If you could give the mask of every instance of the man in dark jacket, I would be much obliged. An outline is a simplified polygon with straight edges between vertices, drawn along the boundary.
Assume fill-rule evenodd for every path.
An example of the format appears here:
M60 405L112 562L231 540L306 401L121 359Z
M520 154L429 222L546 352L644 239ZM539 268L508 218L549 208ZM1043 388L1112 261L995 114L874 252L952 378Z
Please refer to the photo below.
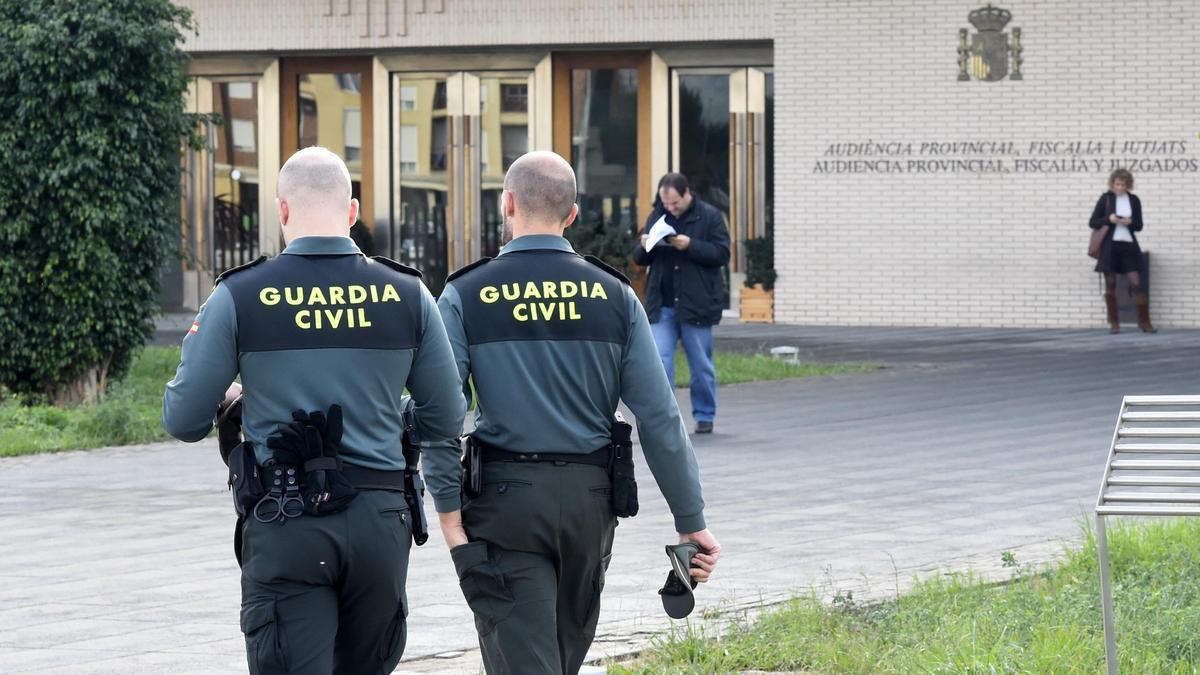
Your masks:
M716 377L712 354L712 327L720 322L724 307L721 268L728 263L730 255L730 238L723 214L714 207L701 201L690 191L686 177L678 173L668 173L660 180L656 205L645 226L633 256L638 265L649 266L644 302L657 347L669 380L674 383L674 354L678 343L682 342L691 374L691 401L696 433L712 433L716 410ZM676 231L647 250L648 237L653 227L661 219Z

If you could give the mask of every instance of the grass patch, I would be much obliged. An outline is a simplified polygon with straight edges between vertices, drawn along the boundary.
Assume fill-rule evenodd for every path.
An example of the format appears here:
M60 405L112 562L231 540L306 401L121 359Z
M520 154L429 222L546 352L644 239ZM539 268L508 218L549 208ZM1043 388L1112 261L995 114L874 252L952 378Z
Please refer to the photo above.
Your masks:
M0 457L35 453L149 442L168 439L160 421L164 385L173 377L180 358L180 347L147 346L134 360L129 374L122 380L113 385L104 402L94 407L59 408L51 405L24 406L10 399L0 403Z
M879 365L859 363L833 364L817 364L807 363L793 364L764 355L715 350L713 354L718 383L720 385L769 380L866 372L878 369ZM687 366L686 358L682 350L677 350L675 356L675 387L688 387L690 383L690 372Z
M1069 551L1064 561L1041 572L1014 566L1012 582L998 585L965 573L919 582L911 592L881 603L857 604L850 596L839 596L828 606L812 595L798 598L748 624L736 625L718 639L701 624L664 636L635 663L613 665L609 673L724 673L751 670L827 673L1031 673L1092 674L1104 671L1104 648L1095 542L1090 533L1082 549ZM1200 521L1189 519L1109 527L1120 666L1122 673L1193 673L1200 669L1200 559L1194 543L1200 538Z
M114 385L103 403L95 407L58 408L50 405L23 406L11 399L0 402L0 457L35 453L151 442L170 439L161 427L161 410L163 387L174 375L180 356L180 347L148 346L135 358L129 376ZM794 365L763 356L718 351L714 353L719 384L868 371L877 367L868 364ZM690 377L682 351L677 356L677 386L687 386Z

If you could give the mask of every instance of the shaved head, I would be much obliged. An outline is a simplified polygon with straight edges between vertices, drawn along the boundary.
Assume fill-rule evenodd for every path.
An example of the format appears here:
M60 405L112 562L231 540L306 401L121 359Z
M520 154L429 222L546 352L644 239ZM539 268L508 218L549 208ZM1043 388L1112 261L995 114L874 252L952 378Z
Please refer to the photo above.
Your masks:
M324 211L328 207L345 209L352 191L350 174L345 164L338 155L322 147L308 147L297 152L289 158L280 171L277 184L277 196L292 205L293 209L306 210L310 207Z
M522 220L532 223L559 225L571 217L576 197L576 180L574 172L568 162L555 153L546 151L534 151L521 156L510 167L504 180L504 189L512 193L516 214Z
M292 155L280 170L277 182L277 200L280 204L281 222L284 226L285 240L290 240L289 236L321 235L344 236L358 215L357 205L352 198L351 176L343 160L336 154L323 147L308 147Z

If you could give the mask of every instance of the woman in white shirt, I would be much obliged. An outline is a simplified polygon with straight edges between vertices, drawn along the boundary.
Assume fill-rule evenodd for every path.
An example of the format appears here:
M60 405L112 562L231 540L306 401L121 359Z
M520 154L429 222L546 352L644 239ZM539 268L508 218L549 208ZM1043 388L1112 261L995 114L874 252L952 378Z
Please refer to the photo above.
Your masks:
M1157 332L1149 318L1148 299L1141 285L1140 273L1142 254L1134 233L1142 230L1143 226L1141 205L1138 197L1130 192L1134 184L1134 178L1129 170L1120 168L1113 171L1109 178L1109 190L1100 196L1088 225L1094 230L1109 227L1094 271L1104 274L1107 317L1111 333L1119 333L1116 291L1117 274L1126 274L1129 286L1134 295L1138 313L1138 326L1143 332L1152 333Z

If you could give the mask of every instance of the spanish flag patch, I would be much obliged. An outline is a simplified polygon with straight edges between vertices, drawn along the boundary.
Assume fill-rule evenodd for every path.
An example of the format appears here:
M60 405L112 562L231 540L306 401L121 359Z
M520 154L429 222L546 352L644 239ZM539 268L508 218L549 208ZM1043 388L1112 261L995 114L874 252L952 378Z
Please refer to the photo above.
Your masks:
M188 330L189 334L193 334L197 333L200 326L199 322L194 322L191 327L189 331Z

